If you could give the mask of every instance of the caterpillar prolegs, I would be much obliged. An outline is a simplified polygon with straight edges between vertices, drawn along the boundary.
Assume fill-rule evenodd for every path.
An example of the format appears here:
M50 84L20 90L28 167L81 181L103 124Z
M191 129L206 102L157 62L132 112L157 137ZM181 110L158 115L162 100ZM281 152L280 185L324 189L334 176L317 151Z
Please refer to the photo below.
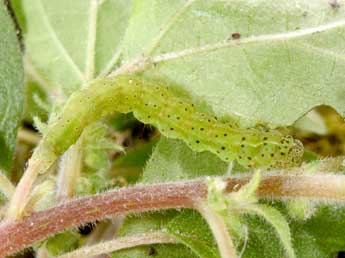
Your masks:
M162 134L168 137L181 139L189 145L191 149L198 152L205 151L210 151L226 162L236 160L245 167L291 167L300 163L303 155L303 147L300 142L275 130L263 130L252 128L243 129L231 122L223 122L210 114L198 112L194 105L185 99L176 96L171 89L156 81L149 80L136 75L120 75L115 78L96 80L89 87L74 93L66 104L60 116L49 127L43 142L55 155L60 155L72 144L77 140L85 126L99 119L116 111L123 113L133 112L137 119L144 123L151 124L159 129Z

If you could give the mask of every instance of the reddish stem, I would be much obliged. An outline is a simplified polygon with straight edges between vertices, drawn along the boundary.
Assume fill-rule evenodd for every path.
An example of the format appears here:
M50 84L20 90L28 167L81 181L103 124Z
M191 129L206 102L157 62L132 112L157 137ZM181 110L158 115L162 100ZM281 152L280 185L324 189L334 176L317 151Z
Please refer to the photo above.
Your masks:
M86 197L70 201L56 207L40 212L34 213L18 221L13 221L3 222L0 226L0 258L13 253L30 245L39 240L72 226L79 225L86 222L98 220L107 217L130 212L140 212L158 209L166 209L182 207L188 208L193 207L193 199L206 196L206 184L202 181L195 181L191 183L175 183L130 187L93 196Z
M70 227L116 215L128 213L177 208L195 208L195 204L207 196L207 187L205 179L192 181L171 183L131 187L87 197L69 201L63 204L47 210L34 213L18 221L7 221L0 224L0 257L15 253L20 250L33 244L33 243ZM319 200L345 201L345 176L341 175L324 175L305 176L287 175L267 175L263 177L258 192L258 197L271 198L285 198L289 199L300 198L309 198ZM227 191L229 192L237 190L249 180L248 176L234 177L227 179L228 183Z

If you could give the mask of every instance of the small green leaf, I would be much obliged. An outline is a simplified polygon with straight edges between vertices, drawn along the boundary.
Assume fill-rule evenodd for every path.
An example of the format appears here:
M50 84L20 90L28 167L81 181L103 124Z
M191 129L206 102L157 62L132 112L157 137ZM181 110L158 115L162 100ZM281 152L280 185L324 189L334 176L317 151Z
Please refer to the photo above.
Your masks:
M281 214L278 210L270 206L257 203L257 199L255 193L259 185L261 176L260 171L256 171L250 181L236 192L230 193L226 193L224 190L226 185L219 179L210 180L208 184L208 207L218 213L224 220L230 231L236 233L231 235L238 237L243 235L243 222L239 217L240 214L245 214L252 213L262 217L273 226L276 231L278 236L284 247L289 258L294 258L295 256L291 241L291 235L289 225L285 218Z
M40 88L38 84L32 81L28 81L26 85L26 91L24 105L24 112L23 119L27 122L28 122L32 123L33 119L33 117L38 117L42 120L46 122L48 113L51 109L48 103L48 99L45 92Z
M76 231L72 230L68 230L68 231L63 232L51 237L45 241L45 245L48 251L54 256L60 255L60 254L71 251L77 248L79 242L80 236Z
M112 150L122 152L124 152L124 148L117 144L115 144L113 140L108 137L108 127L105 123L99 122L95 122L84 129L82 136L83 152L85 164L89 167L95 170L106 170L109 168L110 164L109 156L107 152L108 150Z
M227 193L225 192L226 186L226 182L219 178L213 179L208 179L208 190L207 207L215 212L221 216L227 226L229 231L231 232L231 236L235 238L242 238L245 232L245 228L242 220L240 215L246 208L248 206L254 205L257 201L256 194L256 190L259 185L261 176L260 171L256 171L250 181L245 185L240 188L237 192Z
M122 227L119 232L119 236L125 236L137 234L145 233L149 231L166 231L166 225L179 214L176 210L170 210L172 211L159 212L147 213L140 215L132 215L127 217Z
M225 212L227 213L228 208L228 204L225 192L224 192L226 188L226 182L220 178L214 178L216 179L210 178L212 179L208 179L208 189L207 202L209 206L213 209L218 212Z
M243 221L248 227L248 237L244 240L242 245L239 249L243 252L243 258L259 258L263 257L268 258L281 258L285 257L286 252L283 247L280 240L273 227L268 223L258 216L252 216L248 215L243 217Z
M252 204L254 205L249 205L245 207L244 207L247 211L263 217L263 218L273 226L277 233L281 242L283 245L286 251L286 253L289 258L293 258L295 257L295 253L292 244L291 239L291 235L289 225L283 215L276 209L267 205L259 204Z
M11 165L13 153L15 148L17 128L22 115L23 103L23 70L21 53L13 22L3 1L1 1L0 4L0 154L0 169L5 170L8 176Z
M181 141L163 138L157 145L145 169L142 180L147 183L152 182L173 181L187 179L191 179L197 177L215 175L222 175L226 173L229 165L222 161L216 156L208 152L196 153L191 150L186 144Z
M113 166L118 168L121 167L129 167L133 166L144 167L147 161L149 160L156 143L156 141L152 139L152 142L138 146L137 148L129 150L126 150L126 155L121 156L116 159L113 163Z
M56 180L54 179L47 179L41 183L36 186L35 187L31 192L30 194L30 198L28 202L27 207L28 210L39 211L46 209L53 206L54 203L56 203L55 188L56 190Z
M313 202L307 200L303 201L299 200L294 200L296 201L289 201L286 205L288 212L289 216L294 219L304 220L308 219L313 215L316 210L315 205Z
M118 113L115 115L110 119L110 123L113 128L117 131L124 131L125 129L132 128L138 123L138 120L134 117L133 113L124 114L120 113Z
M210 231L207 225L203 219L200 214L195 211L189 210L184 210L182 213L170 221L167 226L168 231L184 244L193 250L193 252L201 258L219 258L216 244Z

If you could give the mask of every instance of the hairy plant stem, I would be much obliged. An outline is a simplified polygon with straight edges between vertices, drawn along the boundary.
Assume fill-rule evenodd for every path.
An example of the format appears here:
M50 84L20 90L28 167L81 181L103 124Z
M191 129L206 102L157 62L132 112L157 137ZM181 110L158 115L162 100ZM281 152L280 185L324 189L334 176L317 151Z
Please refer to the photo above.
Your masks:
M42 150L40 145L35 151L33 155L28 162L28 166L24 173L24 174L18 184L10 201L6 216L6 218L11 219L19 219L24 215L24 211L29 199L30 191L36 179L39 174L44 172L54 163L55 159L52 154L48 151Z
M17 221L6 220L0 224L0 257L14 253L40 240L70 227L116 215L138 212L179 208L191 208L196 209L199 202L207 198L207 182L203 179L189 181L130 187L69 201L53 208L43 211L34 213ZM267 174L263 176L257 192L257 197L282 200L308 200L345 203L345 175L323 174L307 175L281 174L277 171L273 174ZM247 174L225 178L227 182L226 192L236 191L250 180L251 176Z
M152 232L154 233L149 233L120 238L104 242L90 246L78 249L69 253L56 257L59 258L77 258L82 257L86 258L92 256L109 253L123 249L129 248L142 245L154 244L175 243L179 243L174 237L169 234L160 232Z
M49 147L43 139L35 150L32 156L28 162L28 166L18 184L10 201L10 204L6 216L9 219L17 219L21 218L24 214L26 206L29 200L30 191L36 180L39 174L45 173L54 163L58 157ZM62 193L61 191L72 191L71 188L74 180L78 171L75 166L77 163L77 159L81 159L80 150L74 149L78 147L72 147L72 151L69 155L74 155L74 160L73 169L72 167L73 172L69 171L71 175L67 175L65 171L64 176L69 178L59 179L63 180L67 180L72 181L67 184L64 189L60 191L61 194L71 194L69 193ZM79 143L75 144L78 145Z
M205 203L201 202L197 207L197 209L206 221L210 228L217 243L219 252L222 258L237 258L236 250L231 237L227 229L224 219L214 211Z

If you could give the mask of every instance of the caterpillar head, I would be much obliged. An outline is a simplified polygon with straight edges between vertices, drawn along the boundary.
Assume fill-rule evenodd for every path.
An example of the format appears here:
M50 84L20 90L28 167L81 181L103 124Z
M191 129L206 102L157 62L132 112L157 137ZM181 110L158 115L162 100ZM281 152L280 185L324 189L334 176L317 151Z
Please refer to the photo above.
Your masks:
M303 144L298 140L294 139L290 136L285 136L282 141L286 143L289 142L289 148L287 154L284 159L278 160L274 165L274 167L279 168L287 168L299 166L301 163L303 158L304 150Z
M303 157L304 152L304 148L302 142L296 139L294 139L293 145L289 151L288 156L289 163L293 166L290 167L298 166L301 164Z

